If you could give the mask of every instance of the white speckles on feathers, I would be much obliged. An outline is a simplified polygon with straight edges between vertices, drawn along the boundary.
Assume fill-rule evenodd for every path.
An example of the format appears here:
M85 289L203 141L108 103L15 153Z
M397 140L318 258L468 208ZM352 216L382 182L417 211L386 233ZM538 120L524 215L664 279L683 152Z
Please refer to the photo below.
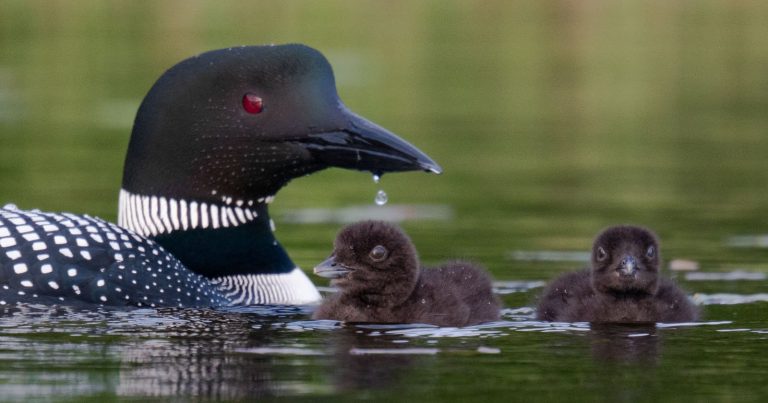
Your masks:
M129 232L115 225L96 218L65 213L61 214L0 209L0 275L15 281L0 282L0 300L6 303L28 302L147 306L210 306L227 305L231 302L218 291L217 285L190 271L153 241ZM158 200L157 208L160 214L165 206L165 215L173 212L173 204ZM162 220L162 224L175 224L169 216L168 221ZM200 215L197 224L210 217ZM40 253L51 248L57 253ZM18 231L21 225L23 233Z

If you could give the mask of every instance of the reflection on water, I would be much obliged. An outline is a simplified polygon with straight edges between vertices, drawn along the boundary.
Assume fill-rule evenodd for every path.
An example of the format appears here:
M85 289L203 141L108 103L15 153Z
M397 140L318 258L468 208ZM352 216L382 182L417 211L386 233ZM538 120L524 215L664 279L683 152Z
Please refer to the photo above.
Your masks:
M420 395L419 389L428 385L422 377L448 376L438 383L469 386L480 381L483 389L496 390L500 385L462 376L500 366L509 370L525 362L527 376L515 371L495 374L521 387L524 377L564 377L561 384L550 386L564 393L572 387L572 369L578 367L609 395L628 392L619 387L627 371L643 370L641 378L664 384L664 373L685 361L689 371L733 371L720 360L695 360L700 368L690 368L692 357L680 351L696 352L704 341L726 336L731 353L743 358L763 348L749 337L764 337L768 330L765 326L740 326L731 321L718 321L672 324L625 325L541 322L533 320L536 312L527 307L504 309L503 320L464 328L444 328L427 325L342 324L338 322L307 320L312 309L280 306L225 310L139 309L131 311L83 310L22 305L6 307L0 316L1 378L11 397L97 395L104 393L132 397L196 397L218 399L250 399L284 396L323 396L341 393L386 394L395 389ZM32 377L47 386L33 387L26 381ZM611 370L616 364L625 369Z
M162 341L154 340L125 345L121 349L121 368L116 394L122 396L198 396L219 399L256 398L301 392L306 390L290 390L303 385L278 382L274 377L274 358L244 353L233 349L233 341L229 339L213 338L208 340L188 339ZM244 345L263 345L268 341L253 336L243 341ZM300 358L294 365L300 366Z
M414 366L426 359L431 359L423 354L363 354L357 352L370 351L381 351L398 347L393 343L394 337L381 335L373 338L368 332L360 331L354 328L343 328L333 334L329 339L333 353L333 365L336 369L332 375L332 382L339 391L377 389L381 390L396 389L397 383L403 379L412 370Z
M589 334L592 354L596 360L611 363L652 365L657 363L660 355L661 334L657 334L656 324L592 324Z

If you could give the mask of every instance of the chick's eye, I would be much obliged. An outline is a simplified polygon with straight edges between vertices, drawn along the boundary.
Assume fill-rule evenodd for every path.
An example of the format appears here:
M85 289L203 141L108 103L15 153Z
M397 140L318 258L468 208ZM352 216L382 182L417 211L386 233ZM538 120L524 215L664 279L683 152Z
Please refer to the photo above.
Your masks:
M606 259L607 255L607 253L603 247L598 247L596 253L596 257L598 261L602 261Z
M656 253L655 248L654 246L649 246L646 252L646 256L649 258L653 258L654 257Z
M254 114L260 114L263 110L264 104L262 98L252 93L246 93L242 99L242 104L244 109L247 113Z
M380 245L376 245L371 251L369 255L372 260L378 262L382 261L383 260L387 257L388 253L387 249L384 246Z

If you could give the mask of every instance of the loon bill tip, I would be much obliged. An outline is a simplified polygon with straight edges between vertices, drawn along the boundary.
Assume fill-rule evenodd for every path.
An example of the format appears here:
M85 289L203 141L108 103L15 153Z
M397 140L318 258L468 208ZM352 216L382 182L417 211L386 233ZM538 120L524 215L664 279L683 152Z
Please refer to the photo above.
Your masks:
M429 162L431 163L426 163L422 164L423 167L425 172L439 175L443 173L443 170L441 166L440 166L436 163L432 161Z

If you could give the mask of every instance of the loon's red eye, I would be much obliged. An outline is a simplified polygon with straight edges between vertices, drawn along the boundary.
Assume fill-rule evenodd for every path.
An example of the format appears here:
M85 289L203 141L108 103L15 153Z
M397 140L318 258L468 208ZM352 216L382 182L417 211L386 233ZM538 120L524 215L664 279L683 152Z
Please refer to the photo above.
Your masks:
M252 93L246 93L242 99L242 104L245 111L251 114L260 114L263 110L263 102L262 98Z

